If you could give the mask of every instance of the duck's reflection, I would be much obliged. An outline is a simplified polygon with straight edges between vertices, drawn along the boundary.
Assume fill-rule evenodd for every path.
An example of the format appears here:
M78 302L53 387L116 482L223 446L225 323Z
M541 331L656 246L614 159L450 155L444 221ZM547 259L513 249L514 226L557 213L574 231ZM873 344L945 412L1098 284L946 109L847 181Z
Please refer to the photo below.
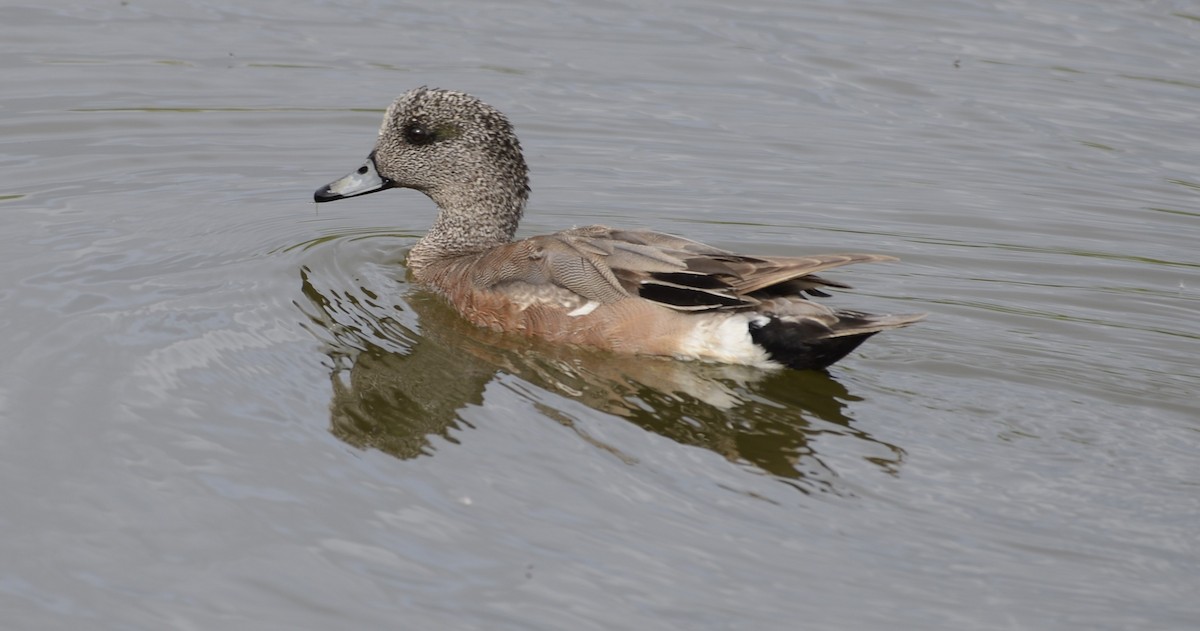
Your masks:
M709 449L734 462L746 463L786 480L805 491L828 487L834 474L814 448L818 442L840 436L859 441L864 458L890 472L903 461L904 451L854 428L845 413L846 403L856 400L842 385L822 372L783 371L772 373L752 368L614 355L575 348L564 348L476 328L455 314L437 295L410 289L402 305L380 305L376 293L359 287L349 291L323 287L307 269L302 275L304 293L311 304L302 306L315 333L328 343L333 390L331 430L341 440L360 448L375 448L403 459L432 454L431 436L454 442L453 431L469 428L460 412L470 406L484 406L484 388L499 374L510 374L537 388L572 398L596 410L619 416L649 431L684 444ZM568 426L599 447L626 458L618 448L598 442L576 427L572 417L548 404L554 397L533 397L540 412ZM394 318L401 313L409 324L419 321L420 334Z

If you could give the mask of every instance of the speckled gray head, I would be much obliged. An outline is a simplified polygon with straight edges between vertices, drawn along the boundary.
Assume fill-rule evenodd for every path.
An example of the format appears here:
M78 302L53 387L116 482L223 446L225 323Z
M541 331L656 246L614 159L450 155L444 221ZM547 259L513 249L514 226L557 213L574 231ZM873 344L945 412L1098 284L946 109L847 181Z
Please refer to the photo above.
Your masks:
M513 213L518 220L529 191L527 169L519 144L511 125L502 113L473 96L460 92L422 87L403 94L388 108L379 131L375 147L364 164L354 172L316 191L315 201L324 202L371 193L394 187L412 188L428 194L443 210L454 209L465 210L472 205L483 205L498 212Z

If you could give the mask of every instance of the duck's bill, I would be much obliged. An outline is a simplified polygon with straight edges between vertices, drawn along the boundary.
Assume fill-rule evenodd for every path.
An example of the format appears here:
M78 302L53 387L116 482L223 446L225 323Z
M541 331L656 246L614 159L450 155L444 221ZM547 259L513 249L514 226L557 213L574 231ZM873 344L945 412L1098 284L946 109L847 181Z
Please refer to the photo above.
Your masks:
M314 194L315 202L325 202L367 194L391 188L396 185L392 180L379 176L374 159L374 152L361 167L355 171L317 190Z

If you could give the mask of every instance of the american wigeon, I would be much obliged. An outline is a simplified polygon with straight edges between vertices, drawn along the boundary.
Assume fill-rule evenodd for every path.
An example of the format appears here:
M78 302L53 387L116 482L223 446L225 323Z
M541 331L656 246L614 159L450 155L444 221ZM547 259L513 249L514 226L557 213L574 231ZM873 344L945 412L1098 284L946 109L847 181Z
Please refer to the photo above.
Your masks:
M808 298L829 296L822 289L848 287L814 274L850 263L895 260L885 255L837 254L790 257L741 255L668 234L595 225L513 241L530 191L525 160L511 124L502 113L467 93L421 87L402 95L387 109L374 149L359 169L315 192L315 202L326 202L397 187L421 190L437 204L439 211L431 229L411 249L406 262L416 281L442 294L467 319L479 326L614 351L779 368L820 369L836 362L878 331L905 326L923 318L925 314L877 315L831 309Z

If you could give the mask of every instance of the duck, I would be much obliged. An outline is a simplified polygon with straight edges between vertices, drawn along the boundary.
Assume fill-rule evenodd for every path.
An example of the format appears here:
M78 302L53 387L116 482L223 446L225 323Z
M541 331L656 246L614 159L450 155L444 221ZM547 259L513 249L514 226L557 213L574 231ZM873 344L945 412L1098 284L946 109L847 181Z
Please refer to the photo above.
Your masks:
M927 314L878 315L829 307L813 299L829 297L828 289L849 289L848 285L817 275L828 270L856 263L895 261L894 257L876 254L827 254L783 256L741 254L678 236L647 230L591 225L520 239L515 236L531 192L527 164L512 124L500 111L468 93L420 86L399 96L386 110L373 150L358 169L316 190L313 201L324 203L396 188L414 189L428 196L438 208L431 227L409 250L405 264L414 282L444 297L462 317L477 326L562 344L591 347L617 353L755 366L766 369L822 370L837 362L878 332L909 326Z

